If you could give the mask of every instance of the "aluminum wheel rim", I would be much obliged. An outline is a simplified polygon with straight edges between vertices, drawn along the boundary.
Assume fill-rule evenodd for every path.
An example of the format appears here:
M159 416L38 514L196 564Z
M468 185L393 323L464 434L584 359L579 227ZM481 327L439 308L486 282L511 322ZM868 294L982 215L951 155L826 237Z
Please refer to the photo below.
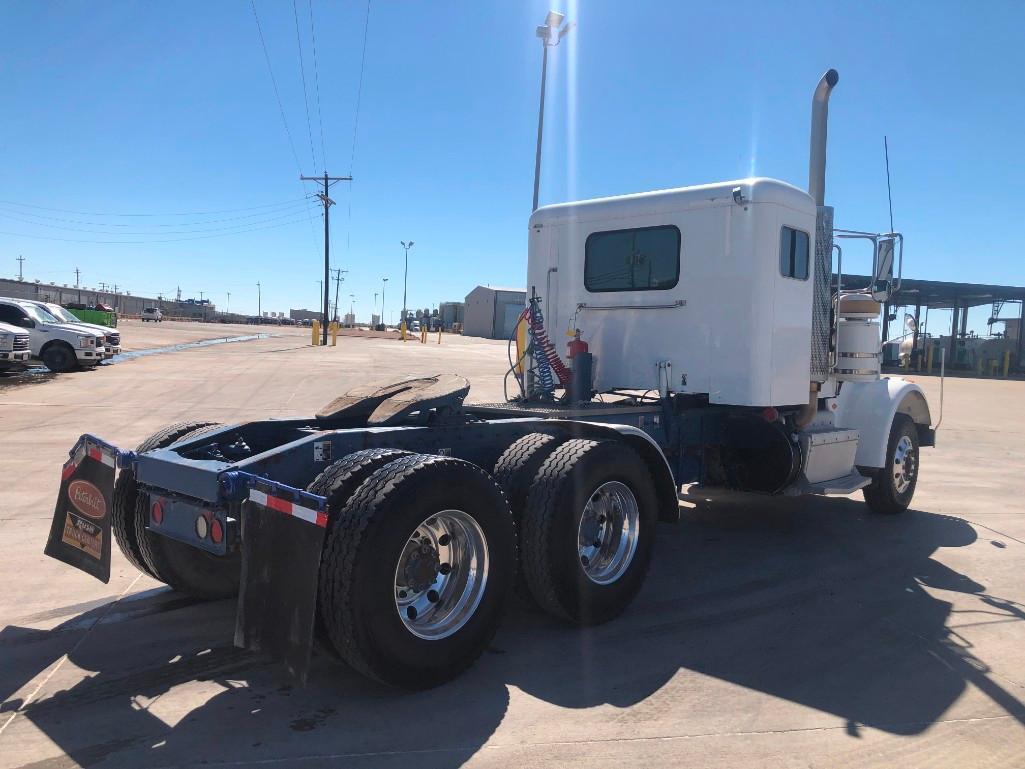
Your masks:
M458 510L445 510L427 518L416 528L403 548L396 566L393 591L396 610L405 627L414 635L424 640L438 640L454 634L473 616L483 596L488 578L489 564L487 541L477 521L465 512Z
M905 435L900 438L895 449L892 466L892 472L895 490L900 494L905 493L910 487L914 480L917 469L917 462L913 444L910 438Z
M637 547L640 513L636 497L628 486L618 481L609 481L598 486L588 500L579 523L577 545L579 562L584 573L590 581L602 585L613 583L623 575L632 561Z

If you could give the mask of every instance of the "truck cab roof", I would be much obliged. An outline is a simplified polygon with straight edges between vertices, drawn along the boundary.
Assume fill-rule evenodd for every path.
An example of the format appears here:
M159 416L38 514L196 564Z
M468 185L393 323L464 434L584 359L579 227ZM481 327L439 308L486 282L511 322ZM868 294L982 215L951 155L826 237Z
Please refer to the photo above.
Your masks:
M751 177L743 179L576 201L545 206L534 212L530 219L530 228L569 220L584 221L653 214L688 209L770 202L802 212L814 213L816 209L814 201L806 191L782 181L764 177ZM736 200L733 192L739 188L740 198Z

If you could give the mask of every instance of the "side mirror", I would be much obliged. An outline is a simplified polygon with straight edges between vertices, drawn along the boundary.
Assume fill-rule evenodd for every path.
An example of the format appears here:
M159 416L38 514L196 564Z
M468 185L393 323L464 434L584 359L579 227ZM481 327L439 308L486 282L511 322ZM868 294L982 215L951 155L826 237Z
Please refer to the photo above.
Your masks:
M882 238L877 243L874 259L872 294L874 300L881 303L888 300L892 289L894 260L894 238Z
M918 325L913 315L906 313L904 319L904 323L906 330L909 334L915 334L918 330Z
M17 325L26 328L30 329L35 328L36 324L31 318L26 317L22 317L17 320Z

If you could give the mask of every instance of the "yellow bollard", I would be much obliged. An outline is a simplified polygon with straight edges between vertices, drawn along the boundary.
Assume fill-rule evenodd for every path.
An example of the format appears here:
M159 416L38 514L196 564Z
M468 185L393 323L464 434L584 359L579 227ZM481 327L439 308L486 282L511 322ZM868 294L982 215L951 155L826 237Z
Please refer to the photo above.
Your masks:
M406 340L406 324L404 320L400 324L400 333L401 339L404 343Z
M311 326L312 344L314 346L318 346L320 341L320 320L314 319Z
M439 326L438 331L438 344L440 345L442 342L442 330L441 326Z
M934 345L929 345L927 349L927 373L931 375L933 370Z
M336 347L337 343L337 338L339 331L339 325L337 322L333 322L330 329L331 335L331 345Z
M1010 351L1006 350L1004 354L1003 373L1003 377L1007 378L1009 374L1010 359L1011 355Z
M428 331L426 325L421 326L421 340L420 340L422 344L426 344L427 340Z

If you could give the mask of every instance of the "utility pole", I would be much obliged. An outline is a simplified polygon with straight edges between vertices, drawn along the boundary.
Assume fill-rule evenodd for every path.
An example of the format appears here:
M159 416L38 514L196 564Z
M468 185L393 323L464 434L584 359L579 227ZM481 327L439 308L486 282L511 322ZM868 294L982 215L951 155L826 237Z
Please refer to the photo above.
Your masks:
M230 305L230 301L231 291L227 292L227 299L225 309L225 315L229 314Z
M376 305L378 294L376 291L374 294L374 300L372 312L371 321L373 321L373 316L376 312ZM372 326L376 324L371 323Z
M261 308L261 286L260 282L257 282L258 296L258 318L262 317Z
M386 285L389 279L387 278L383 278L382 287L382 291L381 295L382 299L382 303L381 324L386 326L385 313L385 293Z
M353 325L355 322L354 309L354 305L355 295L350 293L351 304L350 302L350 316L352 317Z
M23 263L25 259L22 255L18 255L20 256L16 258L19 263L19 273L18 280L23 282Z
M338 300L339 286L342 281L342 274L348 272L348 270L343 270L339 268L333 271L336 273L335 278L335 284L336 288L334 306L334 316L333 318L337 323L338 319Z
M324 266L322 328L322 345L327 346L327 333L330 278L329 241L329 207L335 203L328 195L329 188L339 181L352 181L352 176L338 177L331 177L325 172L322 177L314 177L300 176L300 181L314 181L322 185L323 189L317 196L324 208Z
M76 285L75 283L76 288L80 288L80 271L76 266L75 270L76 278Z
M181 298L181 291L180 286L177 286L176 297L176 302L180 304Z

